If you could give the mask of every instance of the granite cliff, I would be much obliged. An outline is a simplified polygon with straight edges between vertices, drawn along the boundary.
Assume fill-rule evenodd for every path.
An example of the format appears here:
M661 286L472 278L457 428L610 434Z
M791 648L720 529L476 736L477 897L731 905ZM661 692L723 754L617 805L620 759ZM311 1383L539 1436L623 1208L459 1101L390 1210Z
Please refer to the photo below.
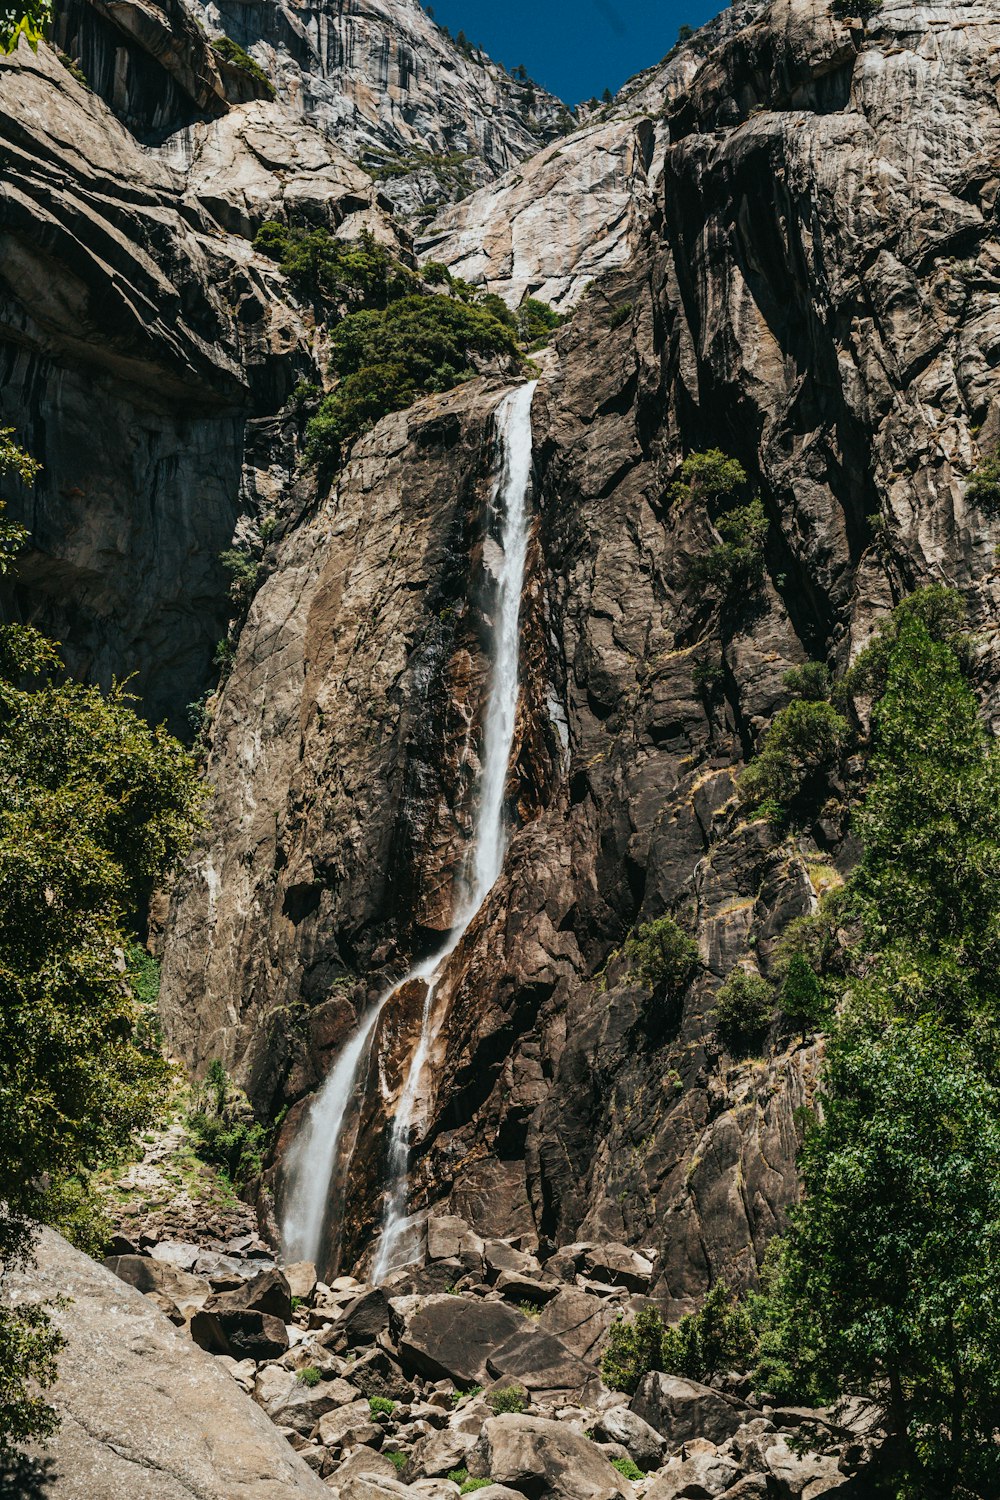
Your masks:
M516 820L504 874L455 953L413 1165L411 1205L458 1212L482 1236L526 1234L547 1249L579 1240L618 1241L655 1251L655 1293L686 1307L720 1274L748 1283L796 1190L797 1108L811 1097L818 1049L774 1027L765 1056L749 1063L722 1048L709 1019L716 986L738 964L769 971L776 937L851 865L840 786L810 829L790 841L740 814L733 782L786 697L785 671L812 658L842 669L901 593L934 579L962 590L978 635L983 698L996 718L994 536L964 495L965 476L1000 436L995 335L1000 278L995 213L1000 25L984 0L887 0L866 26L820 0L746 0L629 86L603 117L515 167L537 139L496 112L500 74L469 58L449 121L421 111L401 130L395 76L367 71L386 15L419 54L406 83L444 66L440 33L411 5L351 11L366 38L347 50L329 20L260 7L254 33L211 13L272 72L279 99L218 58L185 13L155 6L67 8L58 33L95 85L89 93L45 46L3 59L2 412L46 466L35 493L11 496L34 541L10 603L62 638L72 668L104 680L133 671L149 712L178 724L213 685L212 650L232 614L217 556L237 534L265 547L262 582L238 631L232 667L210 705L207 778L215 793L203 843L162 911L163 1017L171 1045L196 1072L219 1056L281 1132L270 1182L280 1210L283 1160L311 1097L367 1006L450 928L475 796L470 769L487 668L484 517L494 473L494 413L507 384L495 372L387 418L359 441L331 485L302 464L295 387L325 378L324 329L247 238L264 217L304 218L350 238L365 228L411 257L388 198L351 156L465 147L484 186L438 218L422 250L510 298L540 291L574 313L545 354L534 404L535 508L522 619L522 688L507 795ZM764 501L767 575L755 596L725 597L692 582L691 563L719 540L704 506L669 499L683 455L717 445L740 460ZM385 1134L419 1024L420 994L405 989L383 1018L354 1128L343 1223L328 1256L364 1265L381 1211ZM676 1011L636 982L621 948L637 925L672 911L698 935L701 970ZM349 99L348 125L330 142L334 96Z

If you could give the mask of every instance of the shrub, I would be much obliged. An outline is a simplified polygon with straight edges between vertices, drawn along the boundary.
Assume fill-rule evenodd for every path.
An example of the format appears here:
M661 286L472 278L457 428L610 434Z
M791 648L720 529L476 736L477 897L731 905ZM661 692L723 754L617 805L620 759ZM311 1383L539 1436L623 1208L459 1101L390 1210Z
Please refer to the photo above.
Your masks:
M747 481L747 475L741 464L718 449L692 453L681 463L679 479L675 480L669 492L670 499L677 503L689 499L704 503L725 501L731 499Z
M493 1482L490 1478L481 1478L469 1477L461 1486L460 1493L464 1495L491 1486Z
M732 1047L742 1046L754 1039L766 1028L773 1012L773 1000L771 988L758 972L736 967L730 974L717 993L713 1014L715 1029L725 1043Z
M772 816L789 813L797 803L804 812L806 805L822 788L828 773L837 765L847 746L851 730L847 720L826 701L798 699L777 714L765 736L760 753L738 778L737 788L741 799L749 808L765 804Z
M795 952L789 959L780 994L780 1004L783 1014L801 1029L804 1041L807 1030L820 1027L830 1014L830 1002L825 987L803 953Z
M703 661L696 662L692 672L692 683L696 691L713 694L724 680L724 669L721 662Z
M319 1384L322 1378L322 1373L316 1366L307 1366L300 1369L297 1373L296 1379L301 1384L309 1388L314 1388Z
M126 976L132 995L141 1005L149 1007L155 1006L159 996L160 982L160 962L145 948L133 940L126 949Z
M829 699L831 691L831 674L826 664L818 661L809 661L786 672L783 677L783 682L786 688L797 697L812 701L820 701Z
M231 599L238 608L245 609L249 604L256 590L262 571L262 563L243 548L234 548L222 552L218 559L230 578L229 593Z
M674 998L683 991L693 976L698 966L698 947L694 940L686 934L672 917L665 916L641 926L625 945L624 952L630 960L637 978L654 990L660 990Z
M245 1094L231 1082L220 1061L214 1060L210 1065L203 1083L196 1092L186 1118L186 1125L192 1136L195 1151L202 1160L221 1169L235 1186L242 1187L261 1173L269 1141L269 1131L257 1121Z
M519 306L516 315L516 325L522 342L531 347L540 347L548 343L551 334L568 320L566 315L559 313L548 304L534 297L526 297Z
M347 316L336 328L331 341L332 368L341 382L325 399L306 429L311 457L336 460L350 441L389 412L407 408L420 394L447 390L475 373L473 355L518 357L513 331L482 308L434 294L404 297L381 312L363 311Z
M630 301L626 301L617 306L612 312L609 325L611 330L615 330L621 327L631 319L635 305Z
M488 1394L486 1398L487 1403L495 1415L506 1413L520 1413L524 1411L528 1402L527 1392L520 1386L516 1384L495 1389Z
M734 509L721 516L715 527L723 540L693 562L691 575L694 582L717 588L726 596L736 595L740 590L753 590L759 586L764 576L765 546L769 527L760 498L756 497L748 504Z
M275 95L275 88L268 76L256 61L243 47L228 36L224 35L212 40L211 45L216 54L229 64L253 78L262 88L267 97L273 99Z
M662 1343L665 1327L661 1314L655 1307L641 1309L633 1319L618 1318L611 1326L601 1361L601 1373L606 1384L611 1388L634 1395L641 1381L646 1374L661 1367Z
M467 1468L462 1467L449 1472L446 1477L448 1481L461 1487L466 1482L469 1477Z
M619 1457L611 1460L612 1466L625 1478L634 1482L644 1478L643 1472L629 1457Z
M418 278L400 263L366 231L355 241L338 239L323 228L287 226L270 219L259 227L253 241L254 248L277 263L297 293L328 313L342 307L383 307L419 287Z
M390 1415L395 1411L397 1403L393 1400L379 1396L369 1397L369 1406L370 1410L373 1415Z
M401 1473L406 1468L408 1461L408 1455L397 1451L386 1452L384 1456L393 1464L397 1471Z
M833 13L840 18L858 18L865 24L872 20L882 8L883 0L833 0Z
M966 615L964 601L956 591L940 585L931 585L916 591L903 600L881 623L875 636L845 675L837 695L838 702L853 695L879 699L885 691L891 666L897 658L900 639L908 634L912 623L919 622L932 642L947 646L962 665L967 658Z
M701 1382L730 1370L746 1370L755 1357L756 1339L748 1307L721 1281L709 1291L700 1310L683 1318L676 1326L665 1328L662 1339L660 1368L670 1374Z

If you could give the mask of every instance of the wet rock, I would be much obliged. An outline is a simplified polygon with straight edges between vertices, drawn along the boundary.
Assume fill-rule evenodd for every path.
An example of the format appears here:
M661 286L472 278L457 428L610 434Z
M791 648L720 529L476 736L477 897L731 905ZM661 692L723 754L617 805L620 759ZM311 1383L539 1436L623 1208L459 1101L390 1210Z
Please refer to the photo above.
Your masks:
M631 1484L623 1479L601 1453L600 1446L561 1423L528 1416L505 1415L488 1420L468 1465L470 1474L490 1477L500 1484L525 1493L545 1494L555 1500L615 1500L633 1493Z

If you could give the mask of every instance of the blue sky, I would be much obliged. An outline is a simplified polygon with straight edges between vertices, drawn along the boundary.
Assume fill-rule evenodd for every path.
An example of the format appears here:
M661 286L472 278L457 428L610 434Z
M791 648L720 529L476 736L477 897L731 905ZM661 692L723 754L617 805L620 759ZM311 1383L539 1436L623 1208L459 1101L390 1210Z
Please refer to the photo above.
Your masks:
M447 25L454 35L463 29L469 39L509 68L524 63L532 77L571 105L611 88L614 92L633 74L659 61L675 42L681 24L697 27L724 8L726 0L498 0L430 0L436 21Z

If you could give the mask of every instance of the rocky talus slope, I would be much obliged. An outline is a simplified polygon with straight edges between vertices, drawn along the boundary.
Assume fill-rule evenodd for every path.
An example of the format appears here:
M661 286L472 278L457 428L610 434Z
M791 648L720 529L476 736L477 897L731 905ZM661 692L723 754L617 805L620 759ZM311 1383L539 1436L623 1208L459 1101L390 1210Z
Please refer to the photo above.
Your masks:
M424 1226L423 1267L376 1289L345 1276L318 1283L314 1266L301 1263L280 1271L249 1235L229 1242L119 1237L102 1268L47 1230L41 1240L37 1268L12 1282L14 1299L69 1294L55 1316L68 1341L53 1398L62 1420L49 1454L48 1500L117 1500L124 1491L140 1500L283 1500L312 1495L354 1500L456 1500L477 1482L484 1500L668 1500L725 1495L730 1500L815 1500L826 1494L862 1500L865 1473L882 1440L870 1411L855 1401L822 1411L760 1406L745 1379L734 1374L709 1386L665 1375L647 1375L633 1398L604 1388L595 1361L612 1319L646 1305L653 1265L624 1245L573 1244L542 1265L513 1239L484 1241L457 1217L431 1217Z
M656 1247L656 1294L683 1308L719 1275L749 1282L796 1189L797 1110L811 1099L817 1050L775 1029L759 1060L731 1056L716 1038L710 1014L717 983L739 964L769 973L775 940L851 863L840 788L810 830L784 841L739 811L733 781L786 696L784 672L811 657L842 668L903 591L934 579L962 588L981 639L985 692L992 703L996 583L991 525L964 501L964 476L997 438L995 179L999 21L980 0L924 5L889 0L867 30L814 0L739 7L656 126L660 163L634 258L594 284L557 340L535 399L537 518L522 627L523 699L510 796L519 816L504 876L451 966L449 1014L435 1061L436 1098L416 1149L413 1205L451 1206L482 1236L533 1232L545 1250L585 1236ZM363 440L330 494L284 545L251 611L218 713L209 776L217 792L211 832L177 893L166 947L165 1014L170 1035L196 1067L221 1054L267 1113L289 1106L282 1146L359 1012L448 926L469 821L456 753L483 671L474 577L497 389L476 383L388 420ZM703 507L667 499L683 453L717 445L738 457L761 492L769 524L765 580L755 597L719 598L690 580L691 562L718 540ZM369 1248L379 1212L381 1144L417 1015L401 1003L387 1017L359 1121L341 1253L348 1267ZM635 924L667 911L682 915L697 933L703 969L676 1013L634 981L619 948Z
M245 47L264 68L287 106L324 132L343 152L379 174L383 189L404 217L424 219L438 206L492 180L573 124L566 106L539 86L515 77L476 48L459 48L416 0L359 0L349 5L323 0L307 5L271 0L251 6L226 0L191 0L190 8L212 35L224 33Z

